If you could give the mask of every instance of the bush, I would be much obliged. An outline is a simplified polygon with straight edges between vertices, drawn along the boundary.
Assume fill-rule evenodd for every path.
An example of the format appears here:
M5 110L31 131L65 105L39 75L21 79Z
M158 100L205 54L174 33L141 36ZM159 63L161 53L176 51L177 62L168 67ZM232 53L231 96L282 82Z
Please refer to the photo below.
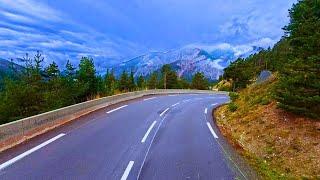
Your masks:
M260 104L263 105L267 105L271 103L269 102L271 102L269 98L262 98Z
M229 94L231 101L234 101L238 99L239 98L239 94L235 92L230 92Z
M238 107L235 103L231 102L232 103L229 103L228 107L229 111L234 112L238 109Z

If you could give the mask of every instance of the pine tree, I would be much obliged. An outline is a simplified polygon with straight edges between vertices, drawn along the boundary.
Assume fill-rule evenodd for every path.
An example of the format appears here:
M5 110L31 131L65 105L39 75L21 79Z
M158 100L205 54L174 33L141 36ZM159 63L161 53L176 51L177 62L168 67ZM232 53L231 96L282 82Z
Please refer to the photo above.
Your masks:
M153 72L150 77L148 81L148 88L151 89L156 89L158 84L158 73L157 72Z
M66 76L72 78L73 79L76 73L75 70L76 69L71 63L68 59L65 67L65 72Z
M114 73L112 69L110 73L108 69L107 72L105 76L106 92L107 95L113 95L116 89L116 83L117 85L116 79L114 75Z
M45 71L47 75L50 79L55 78L57 78L59 76L60 72L57 64L53 61L45 70Z
M122 71L124 72L122 73L119 81L119 90L123 92L127 92L128 90L128 83L129 79L128 75L126 71Z
M134 91L136 88L135 79L134 78L134 74L132 70L130 73L130 75L128 81L128 87L129 91Z
M303 1L298 1L289 12L290 14L290 24L284 28L291 47L291 50L288 57L289 61L285 67L280 70L280 80L277 87L277 99L280 103L280 107L281 107L299 114L308 115L312 117L320 117L320 49L319 51L320 43L320 0L307 0Z
M204 73L198 72L196 73L195 74L192 79L191 87L194 89L205 90L207 90L209 85L208 81L203 74Z
M93 60L92 58L84 57L82 57L80 61L78 73L78 80L81 86L81 88L83 91L82 99L85 100L89 99L88 98L92 99L97 93L98 87L97 88L97 83L96 72Z
M167 89L173 89L178 88L179 84L178 83L178 78L176 72L172 70L171 66L168 64L166 64L162 66L161 71L161 75L160 88Z
M145 80L143 76L139 76L137 79L137 86L139 89L140 90L146 89L145 88Z

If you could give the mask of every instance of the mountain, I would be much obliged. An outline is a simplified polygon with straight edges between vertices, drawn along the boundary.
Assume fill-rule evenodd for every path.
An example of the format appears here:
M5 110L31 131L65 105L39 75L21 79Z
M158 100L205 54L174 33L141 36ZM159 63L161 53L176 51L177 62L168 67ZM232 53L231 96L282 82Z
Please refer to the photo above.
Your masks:
M0 80L5 76L11 76L13 72L12 71L11 69L13 68L14 70L19 72L23 70L24 68L24 67L15 63L13 63L7 60L0 58Z
M197 72L202 72L208 79L212 81L217 80L219 76L223 74L223 69L229 65L233 61L240 57L246 57L252 54L259 52L262 48L254 46L247 47L233 47L226 45L211 47L205 47L187 46L180 49L166 52L153 52L143 55L137 57L114 66L112 68L117 76L118 76L124 71L130 72L132 70L134 73L135 77L142 75L143 76L149 76L152 72L157 71L165 64L170 64L177 72L179 77L183 77L190 80L193 75Z

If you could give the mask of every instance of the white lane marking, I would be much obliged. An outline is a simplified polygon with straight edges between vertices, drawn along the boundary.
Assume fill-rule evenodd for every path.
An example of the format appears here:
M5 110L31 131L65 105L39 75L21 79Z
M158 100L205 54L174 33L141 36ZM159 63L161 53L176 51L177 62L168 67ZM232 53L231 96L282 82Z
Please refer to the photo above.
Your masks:
M154 121L147 131L142 140L141 139L141 143L144 143L146 140L149 134L153 128L154 126L157 122L158 121Z
M182 101L184 102L189 102L191 100L189 99L185 100Z
M178 96L176 95L167 95L170 96Z
M146 101L151 100L157 98L155 97L150 97L152 98L147 98L143 100Z
M2 170L7 167L20 160L34 152L47 145L64 136L65 134L61 133L63 134L60 134L48 140L33 148L19 155L12 159L7 161L4 163L0 165L0 170Z
M130 161L128 165L127 164L127 168L126 168L124 173L121 178L121 180L126 180L134 164L134 161Z
M159 123L159 125L158 125L152 138L147 150L142 162L141 166L140 167L139 172L137 176L137 180L141 178L139 178L141 174L141 173L147 158L150 151L151 147L158 132L164 121L167 116L166 114Z
M210 131L214 137L215 138L217 139L218 137L214 131L212 127L208 121L207 124L207 125Z
M217 105L217 103L213 103L215 104L210 104L213 106Z
M207 114L208 109L206 107L204 113Z
M171 106L174 107L180 104L179 102L174 104Z
M128 106L129 105L124 105L122 106L117 108L109 111L107 112L108 114L123 108Z
M162 116L170 109L168 108L164 110L160 115L161 116Z

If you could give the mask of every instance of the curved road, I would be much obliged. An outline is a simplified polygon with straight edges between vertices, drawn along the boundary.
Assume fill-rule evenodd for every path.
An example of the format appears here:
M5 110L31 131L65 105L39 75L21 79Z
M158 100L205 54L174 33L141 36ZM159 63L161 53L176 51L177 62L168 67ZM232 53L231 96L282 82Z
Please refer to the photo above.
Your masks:
M238 167L227 158L220 143L220 135L213 123L211 113L213 108L230 100L226 95L210 94L187 94L183 95L151 96L122 103L102 109L35 138L0 154L0 179L90 179L141 179L145 180L160 179L166 180L173 179L245 179Z

